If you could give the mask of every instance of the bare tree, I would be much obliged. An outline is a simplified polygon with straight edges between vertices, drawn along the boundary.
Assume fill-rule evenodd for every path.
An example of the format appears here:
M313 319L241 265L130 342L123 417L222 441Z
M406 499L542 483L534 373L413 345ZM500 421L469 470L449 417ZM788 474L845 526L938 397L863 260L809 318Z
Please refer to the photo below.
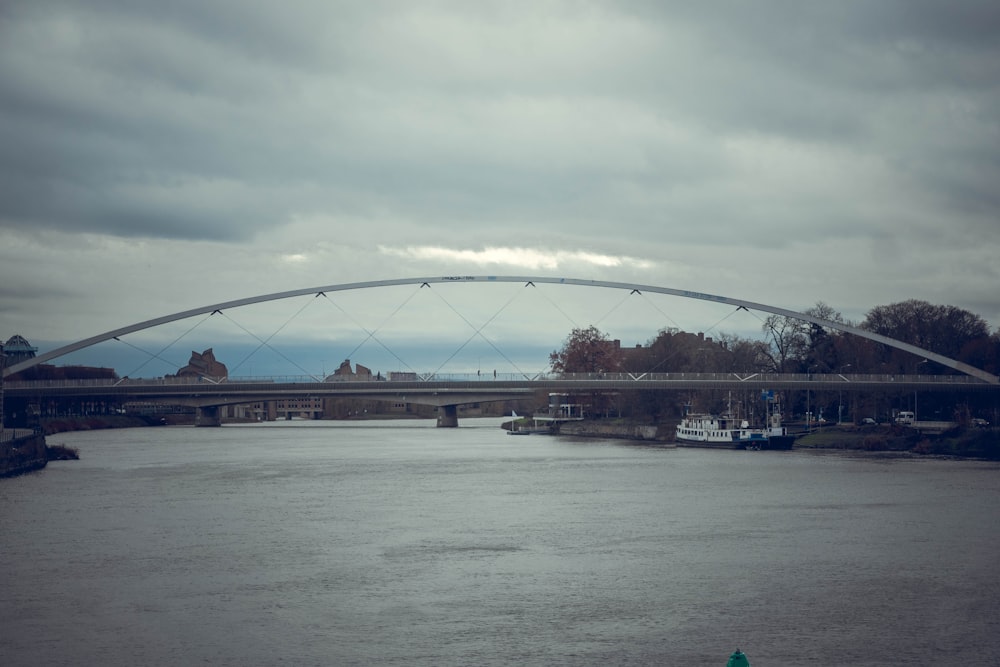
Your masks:
M767 317L762 325L762 329L767 336L770 343L768 353L772 370L776 372L790 372L794 367L802 365L808 345L807 328L804 321L794 318L775 314Z

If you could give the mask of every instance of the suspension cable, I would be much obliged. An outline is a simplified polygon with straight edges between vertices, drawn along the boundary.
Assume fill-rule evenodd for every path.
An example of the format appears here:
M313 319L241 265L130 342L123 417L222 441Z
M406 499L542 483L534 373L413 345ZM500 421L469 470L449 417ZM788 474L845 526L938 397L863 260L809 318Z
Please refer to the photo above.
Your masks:
M740 310L745 310L756 316L752 311L741 305L736 308L705 331L711 332L720 324ZM650 368L647 372L654 372L658 368L662 366L674 357L680 354L681 350L676 350L672 353L667 355L655 365ZM675 322L664 313L659 312L672 321L678 329L681 329L680 325ZM655 308L659 310L652 302L648 302ZM635 293L639 290L633 290Z
M239 368L263 347L267 347L278 355L301 371L305 375L309 376L315 379L315 376L283 353L268 343L272 339L303 312L313 301L309 300L266 339L262 339L258 336L220 310L213 312L218 313L241 329L246 333L257 340L260 344L238 363L232 370L235 370Z
M189 334L218 311L214 311L201 319L186 331L169 343L156 353L149 352L118 337L112 339L119 342L150 356L144 362L125 376L127 377L135 375L143 368L154 359L157 359L176 369L180 369L182 367L160 356L167 350Z
M174 368L181 368L176 363L161 356L161 354L152 352L115 336L112 340L123 344L133 349L142 353L148 357L144 362L124 376L130 377L135 375L150 362L154 360L159 360ZM159 351L163 352L164 350Z
M367 337L353 348L346 358L349 359L370 340L373 340L392 356L404 367L411 371L416 371L392 349L375 335L406 305L412 300L423 286L422 285L416 289L393 310L383 321L380 325L373 330L370 330L359 322L350 312L346 310L338 303L332 299L324 292L320 292L317 296L322 296L332 305L351 320L357 326L367 334Z
M573 328L577 329L581 328L579 324L560 307L558 303L554 301L546 295L544 291L538 289L537 293L541 295L545 299L560 313L567 319ZM524 287L535 287L534 283L529 281Z
M711 332L715 330L721 323L728 319L741 310L747 310L745 311L750 312L747 308L741 305L736 307L736 308L714 324L707 329L706 328L706 332Z
M639 291L634 289L624 296L620 301L604 314L604 315L594 322L594 326L596 327L622 305L623 305L625 301L631 297L631 295Z
M431 290L435 295L468 325L474 330L473 334L443 362L439 366L434 372L436 374L477 336L481 338L491 347L520 374L524 375L524 372L499 348L488 338L482 333L482 329L488 325L506 309L521 293L516 293L504 304L480 327L476 327L460 312L440 294L435 290ZM525 287L532 286L529 282Z
M662 315L666 319L670 321L679 331L682 327L661 309L645 294L641 291L635 288L631 293L638 293L646 302L649 305Z

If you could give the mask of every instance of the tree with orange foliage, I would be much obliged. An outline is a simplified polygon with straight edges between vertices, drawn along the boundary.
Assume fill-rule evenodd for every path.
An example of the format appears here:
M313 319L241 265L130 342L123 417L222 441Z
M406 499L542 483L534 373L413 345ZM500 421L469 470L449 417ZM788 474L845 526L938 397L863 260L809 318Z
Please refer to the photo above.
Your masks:
M609 340L605 334L592 325L586 329L574 328L561 349L550 354L550 367L554 373L574 373L619 372L622 368L624 355L617 341Z

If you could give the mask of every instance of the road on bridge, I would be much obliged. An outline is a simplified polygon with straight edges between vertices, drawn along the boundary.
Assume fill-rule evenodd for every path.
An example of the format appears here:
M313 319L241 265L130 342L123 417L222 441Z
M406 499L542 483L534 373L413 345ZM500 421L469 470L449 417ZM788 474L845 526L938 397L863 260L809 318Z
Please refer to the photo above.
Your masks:
M285 378L273 381L205 378L195 382L185 378L14 382L6 383L6 391L9 397L77 397L172 401L182 399L185 405L219 405L288 397L409 397L410 402L434 405L450 405L506 399L542 391L563 393L659 390L737 389L744 390L814 390L867 391L873 390L993 392L1000 391L999 386L961 375L891 375L684 373L582 373L578 374L543 374L535 376L512 376L486 379L473 375L429 375L421 379L401 381L376 380L319 382L312 378Z

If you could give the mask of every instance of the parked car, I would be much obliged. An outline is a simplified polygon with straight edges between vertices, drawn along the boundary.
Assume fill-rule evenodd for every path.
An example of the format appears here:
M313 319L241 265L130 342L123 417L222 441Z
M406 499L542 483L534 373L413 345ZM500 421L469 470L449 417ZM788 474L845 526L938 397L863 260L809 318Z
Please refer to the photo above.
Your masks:
M987 427L991 424L987 420L980 418L973 418L971 421L972 425L976 427L983 428Z
M864 425L876 425L877 421L873 418L867 417L869 418L863 418L861 422Z

